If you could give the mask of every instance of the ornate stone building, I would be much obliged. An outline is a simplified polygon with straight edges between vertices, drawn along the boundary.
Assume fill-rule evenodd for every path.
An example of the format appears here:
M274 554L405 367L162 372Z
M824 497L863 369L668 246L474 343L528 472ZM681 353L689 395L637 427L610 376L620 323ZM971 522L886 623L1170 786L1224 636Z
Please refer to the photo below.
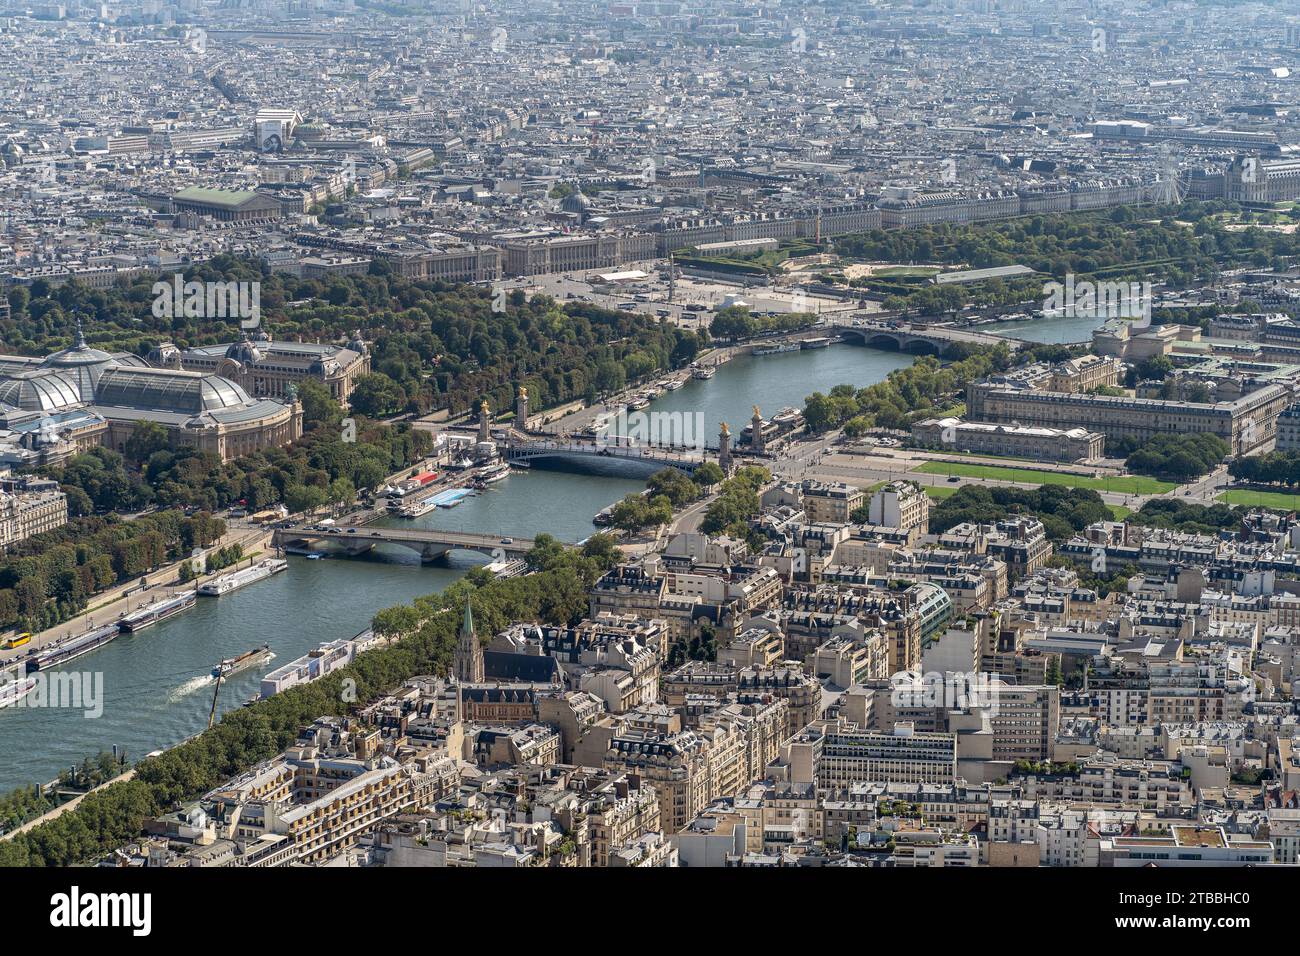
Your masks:
M33 536L55 529L67 523L67 498L53 482L43 482L42 485L54 485L30 490L18 490L14 494L0 489L0 551Z
M333 399L344 405L348 403L357 378L370 372L370 356L368 347L357 331L347 345L273 341L268 333L260 331L255 335L232 343L198 347L182 351L170 342L159 344L149 355L149 363L154 366L206 373L214 373L234 382L255 398L285 398L291 396L302 381L313 380L325 386Z
M152 422L164 425L174 446L190 446L219 455L223 461L261 449L286 445L302 435L302 407L292 399L253 398L238 383L222 376L174 367L156 368L130 353L111 354L88 346L79 331L75 345L45 358L0 356L0 417L25 433L23 442L38 463L52 459L43 451L58 448L60 457L98 443L122 452L139 422Z

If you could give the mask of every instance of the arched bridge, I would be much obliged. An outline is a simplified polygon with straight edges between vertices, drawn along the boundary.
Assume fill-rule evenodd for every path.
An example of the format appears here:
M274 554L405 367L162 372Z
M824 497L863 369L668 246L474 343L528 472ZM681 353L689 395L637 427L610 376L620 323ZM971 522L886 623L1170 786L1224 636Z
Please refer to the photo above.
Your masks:
M920 326L897 322L884 323L867 320L857 320L850 323L841 323L833 326L844 339L857 339L865 345L921 354L933 354L941 357L956 346L995 346L1005 343L1013 352L1027 343L1011 337L957 328Z
M649 444L619 445L604 441L534 439L523 441L511 441L506 451L508 462L525 464L544 459L597 461L608 460L627 462L644 466L648 474L666 467L673 467L690 474L706 460L705 455L698 451L682 451Z
M271 541L275 547L291 550L310 550L313 544L327 542L339 546L349 555L358 555L370 551L379 544L394 544L419 552L422 562L436 561L452 550L469 550L479 552L498 560L521 556L531 550L534 544L533 539L507 538L496 535L414 528L379 528L365 525L354 529L300 526L275 530Z

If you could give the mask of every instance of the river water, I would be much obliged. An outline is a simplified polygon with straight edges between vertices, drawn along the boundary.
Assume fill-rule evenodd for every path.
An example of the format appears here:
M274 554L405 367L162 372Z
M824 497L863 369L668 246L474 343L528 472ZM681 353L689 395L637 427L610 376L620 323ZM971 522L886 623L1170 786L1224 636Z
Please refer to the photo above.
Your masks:
M290 555L288 571L219 598L200 597L197 607L134 635L124 635L102 649L68 664L70 670L102 676L102 715L91 720L78 710L13 707L0 711L0 791L53 779L60 771L100 751L122 746L132 760L182 740L205 727L214 690L210 670L217 662L269 642L277 659L222 682L218 713L237 706L257 692L261 676L327 640L350 637L366 628L375 611L444 589L483 557L454 553L447 564L422 566L413 551L387 544L361 559L337 557L316 561ZM806 395L845 382L861 388L914 361L911 356L848 345L760 357L742 356L721 367L712 380L692 380L654 403L653 410L702 415L710 445L715 444L718 422L727 421L737 436L758 404L767 418L785 406L802 407ZM513 475L451 509L439 509L415 521L417 525L527 538L545 531L566 542L576 542L593 533L592 516L604 507L645 485L643 478L603 474L573 474L536 468Z
M720 367L712 380L688 379L685 385L653 402L651 409L657 412L699 413L703 416L707 445L716 447L719 422L727 422L733 436L737 437L752 418L752 406L757 405L765 418L769 418L788 405L803 409L805 399L815 391L827 392L838 384L850 384L858 388L881 381L893 370L910 366L915 359L910 355L850 345L838 345L825 348L782 353L758 357L743 355Z
M1082 343L1091 341L1092 332L1106 322L1107 318L1067 317L1042 318L1018 322L1002 323L981 327L981 331L1018 338L1033 342L1048 344Z

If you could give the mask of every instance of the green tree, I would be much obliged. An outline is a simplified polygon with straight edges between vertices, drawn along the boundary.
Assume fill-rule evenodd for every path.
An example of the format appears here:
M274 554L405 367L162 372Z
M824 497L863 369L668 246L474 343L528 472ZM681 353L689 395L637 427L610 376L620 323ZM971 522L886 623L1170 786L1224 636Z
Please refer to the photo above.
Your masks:
M138 467L156 452L166 450L170 444L170 433L161 423L149 421L141 421L135 423L124 447L125 459Z
M342 417L340 406L323 384L310 379L305 379L298 384L297 396L303 407L303 415L304 427L309 429L324 426L336 426Z
M373 417L382 418L397 414L405 407L407 399L405 393L399 384L380 371L359 377L354 384L354 389L349 399L354 412Z
M715 461L704 461L693 471L692 480L700 487L708 487L716 485L723 481L725 476L721 468Z

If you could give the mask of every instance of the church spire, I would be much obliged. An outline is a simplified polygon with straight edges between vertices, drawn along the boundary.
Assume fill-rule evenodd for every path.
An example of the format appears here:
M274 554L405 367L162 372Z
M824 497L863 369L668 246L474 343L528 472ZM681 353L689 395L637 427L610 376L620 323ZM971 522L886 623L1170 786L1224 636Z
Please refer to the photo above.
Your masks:
M466 598L464 616L454 658L454 670L456 678L460 683L482 683L485 678L484 658L481 644L476 636L470 599Z

